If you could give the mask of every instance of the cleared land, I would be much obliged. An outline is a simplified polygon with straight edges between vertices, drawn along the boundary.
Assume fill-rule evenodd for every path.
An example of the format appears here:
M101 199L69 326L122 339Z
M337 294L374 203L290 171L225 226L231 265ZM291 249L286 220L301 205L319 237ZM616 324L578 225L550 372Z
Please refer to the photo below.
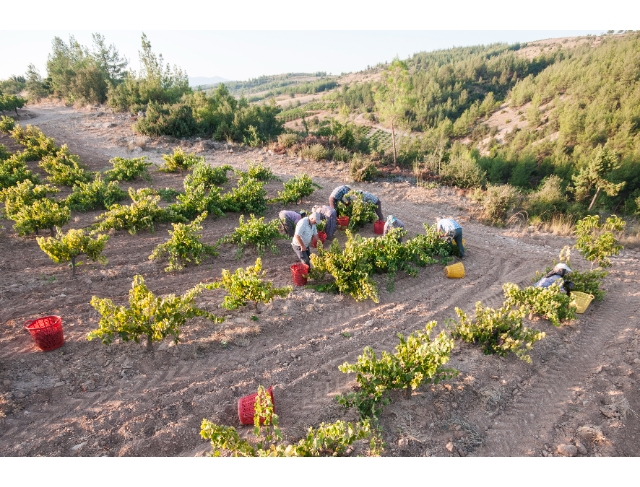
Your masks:
M382 279L380 304L298 288L288 297L265 307L257 322L251 320L252 310L233 312L221 326L195 320L186 325L180 345L161 344L154 353L146 353L143 345L116 343L108 347L85 337L96 326L98 315L88 303L93 295L124 303L134 275L141 274L154 293L182 293L196 283L216 279L222 270L253 264L256 254L249 248L241 260L234 260L235 247L223 246L220 256L177 273L164 273L165 264L147 260L154 247L167 238L170 225L159 225L154 233L113 233L105 251L109 264L82 266L73 281L66 266L52 263L32 239L16 237L7 219L0 234L0 406L5 415L0 430L0 456L185 456L202 455L211 448L198 435L202 418L234 426L248 436L252 428L238 426L236 402L241 397L256 391L258 384L273 385L277 411L286 438L296 440L311 426L338 419L356 420L355 414L339 407L332 397L354 387L353 376L342 374L336 366L355 359L368 344L377 351L394 349L398 331L407 334L436 319L441 330L456 306L471 312L478 299L490 306L500 306L504 281L527 285L534 273L548 265L570 238L484 226L473 219L473 205L454 189L421 189L406 182L353 184L380 196L385 215L391 213L404 220L410 235L422 232L422 224L444 213L462 221L469 252L464 262L467 275L463 280L446 280L440 266L427 267L415 278L399 274L394 293L387 293ZM547 332L546 338L534 346L531 365L512 357L485 356L477 346L457 343L449 365L462 371L456 379L439 385L420 387L409 401L398 393L381 416L387 456L555 456L557 445L580 440L589 456L637 456L640 452L638 365L640 361L640 267L637 251L625 250L615 262L606 283L608 294L605 302L592 304L579 319L558 329L541 320L528 324ZM297 208L325 202L334 186L348 180L348 170L332 163L307 163L257 150L244 151L203 140L179 141L138 137L130 131L131 117L97 109L82 111L51 105L31 106L21 124L34 123L60 144L65 143L93 170L104 169L112 156L146 156L157 163L177 144L205 156L209 164L246 168L249 161L262 161L284 179L306 171L323 187ZM48 353L39 352L22 326L27 319L50 314L62 315L66 342L62 348ZM269 278L279 285L291 284L290 265L296 261L288 242L282 240L277 255L268 254L262 259ZM222 219L204 221L204 242L211 243L237 226L239 215L231 214ZM181 189L183 176L152 171L153 187ZM88 226L99 212L73 213L72 228ZM213 312L220 301L219 294L207 293L198 301ZM282 186L275 181L267 186L270 197ZM281 205L269 208L266 219L276 217ZM0 142L17 149L5 135ZM582 434L600 429L602 437ZM361 234L373 237L371 224ZM150 184L136 181L136 189Z

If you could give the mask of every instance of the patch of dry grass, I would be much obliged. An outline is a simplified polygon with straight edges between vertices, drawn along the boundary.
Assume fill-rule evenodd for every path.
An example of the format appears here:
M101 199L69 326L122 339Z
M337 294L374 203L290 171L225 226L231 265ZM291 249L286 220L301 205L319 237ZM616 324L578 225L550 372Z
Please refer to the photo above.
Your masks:
M575 222L573 217L570 215L559 215L554 217L548 222L544 222L540 224L539 230L546 233L550 233L554 235L565 236L572 236L575 228L574 225Z

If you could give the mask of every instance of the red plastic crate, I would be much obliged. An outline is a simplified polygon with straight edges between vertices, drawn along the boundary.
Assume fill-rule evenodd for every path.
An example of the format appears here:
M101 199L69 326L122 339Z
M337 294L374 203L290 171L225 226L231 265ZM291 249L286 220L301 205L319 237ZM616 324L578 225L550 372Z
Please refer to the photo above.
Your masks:
M25 327L29 332L34 340L37 347L44 351L54 350L60 347L64 344L64 338L62 326L62 319L58 316L46 316L25 323Z
M241 425L254 425L255 401L257 393L242 397L238 401L238 414ZM274 415L276 411L272 387L269 387L266 391L270 396L273 407ZM264 424L264 418L260 418L260 424Z

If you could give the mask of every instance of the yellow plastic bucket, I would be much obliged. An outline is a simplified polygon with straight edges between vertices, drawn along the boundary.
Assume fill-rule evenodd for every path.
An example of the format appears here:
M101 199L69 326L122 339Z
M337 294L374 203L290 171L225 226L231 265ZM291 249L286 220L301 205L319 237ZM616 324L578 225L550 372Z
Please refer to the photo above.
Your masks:
M463 237L462 242L463 247L466 247L466 238L465 240ZM454 240L452 240L452 244L456 246L457 246L457 242Z
M464 265L460 262L455 264L445 267L444 272L446 277L451 278L463 278L465 274Z
M589 294L577 291L573 291L570 295L574 298L570 305L576 306L576 312L580 314L584 313L588 307L590 303L594 298L593 294Z

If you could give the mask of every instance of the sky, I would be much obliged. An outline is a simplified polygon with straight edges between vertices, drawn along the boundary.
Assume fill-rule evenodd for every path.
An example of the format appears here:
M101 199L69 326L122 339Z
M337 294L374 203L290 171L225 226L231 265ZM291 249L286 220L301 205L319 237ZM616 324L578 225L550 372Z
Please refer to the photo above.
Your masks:
M229 80L244 80L260 76L292 72L309 72L324 71L335 74L358 71L381 62L390 61L396 55L404 59L417 52L497 42L515 43L548 38L602 33L602 30L562 31L175 31L160 31L146 30L146 34L155 53L162 53L165 61L177 65L188 72L190 77L203 76L210 77L219 76ZM51 51L51 41L56 36L68 41L71 34L82 44L88 46L92 44L91 31L63 30L59 31L28 31L0 32L0 79L25 72L29 63L33 63L44 76L47 56ZM131 68L139 69L138 53L142 31L116 31L100 30L109 44L113 43L121 54L129 59ZM20 46L20 50L12 49L16 44Z
M0 32L0 79L25 72L29 63L33 63L44 76L52 39L57 36L66 41L73 34L81 44L91 46L91 32L99 32L130 60L130 68L137 69L141 33L146 32L155 53L163 54L165 61L180 67L191 77L222 77L229 80L244 80L258 76L284 73L325 71L332 74L357 71L398 56L403 59L417 52L497 42L515 43L548 38L602 33L608 30L633 29L633 19L640 18L640 2L607 1L607 9L595 9L593 1L540 0L525 4L502 0L493 0L490 4L471 0L458 0L454 3L402 0L378 5L370 0L325 0L320 4L303 3L297 0L244 0L240 3L191 0L183 8L161 9L159 3L111 0L108 5L77 0L57 0L55 10L49 1L31 0L28 18L19 2L10 2L2 8L7 17L26 18L25 21L7 23Z

